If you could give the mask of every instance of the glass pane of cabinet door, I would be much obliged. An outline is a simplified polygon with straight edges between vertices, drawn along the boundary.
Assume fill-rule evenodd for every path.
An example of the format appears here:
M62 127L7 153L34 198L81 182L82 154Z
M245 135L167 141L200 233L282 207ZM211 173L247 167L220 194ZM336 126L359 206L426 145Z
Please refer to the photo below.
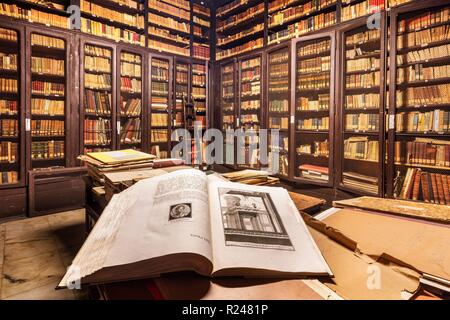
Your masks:
M380 29L369 29L364 25L345 32L343 37L344 57L344 63L342 67L344 72L343 83L343 97L341 115L341 137L342 141L341 148L342 169L341 186L361 194L378 194L381 174L380 159L380 143L384 129L380 125L383 114L381 107L380 83L381 69L381 33Z
M171 103L171 98L169 90L170 88L169 82L171 61L167 59L156 57L151 57L150 76L151 95L150 110L150 153L159 158L168 158L169 156L170 127L169 118Z
M240 60L239 65L239 82L240 86L239 107L239 127L244 131L244 139L241 147L238 140L236 146L237 166L243 168L259 168L259 131L262 118L261 113L262 89L262 73L261 56L256 57Z
M31 132L31 169L58 166L63 168L66 164L66 139L67 135L66 128L67 107L66 102L66 85L67 81L66 68L67 45L65 40L60 38L52 37L32 32L31 37Z
M20 36L18 31L12 29L0 28L0 113L0 186L9 186L18 184L24 177L22 176L24 168L21 165L22 161L21 142L22 133L20 129L20 125L22 116L21 105L21 82L20 45Z
M230 165L234 165L234 136L229 138L229 142L226 133L227 130L234 130L236 127L236 105L235 82L235 62L229 63L221 66L221 90L220 94L221 100L220 99L221 109L221 129L224 135L224 163Z
M131 148L140 150L142 147L142 84L142 55L126 52L120 52L120 73L121 77L120 86L120 113L118 117L120 120L120 145L121 149L127 149Z
M271 156L275 150L278 152L278 173L283 176L289 176L289 130L290 108L290 92L289 88L290 80L289 47L287 46L268 53L268 113L269 129L275 129L279 130L279 137L278 146L275 141L271 141L269 145L269 150ZM272 162L271 169L275 169ZM272 156L268 157L272 160Z
M296 42L296 59L295 126L295 163L294 178L304 182L328 185L332 183L332 163L330 157L333 137L330 133L333 127L331 122L333 111L332 103L333 81L330 76L333 69L332 54L334 50L334 39L329 36L303 41Z

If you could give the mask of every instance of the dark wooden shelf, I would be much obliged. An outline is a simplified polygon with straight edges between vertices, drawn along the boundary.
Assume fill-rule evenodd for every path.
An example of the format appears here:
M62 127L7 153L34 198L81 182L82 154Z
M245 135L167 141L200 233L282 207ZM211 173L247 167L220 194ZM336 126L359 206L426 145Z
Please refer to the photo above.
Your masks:
M262 0L248 0L247 2L240 4L239 4L222 14L216 14L216 17L221 20L224 20L232 16L245 11L250 8L255 6L264 1Z

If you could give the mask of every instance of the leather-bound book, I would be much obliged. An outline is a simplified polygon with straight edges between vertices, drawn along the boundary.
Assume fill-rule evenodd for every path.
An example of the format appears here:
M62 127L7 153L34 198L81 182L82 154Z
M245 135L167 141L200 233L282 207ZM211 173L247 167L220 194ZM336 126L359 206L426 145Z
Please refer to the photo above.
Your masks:
M421 171L420 169L419 169L417 169L413 178L414 180L413 184L412 197L413 200L418 200L418 198L420 190Z
M432 185L432 189L433 193L434 203L439 203L439 197L437 185L436 178L436 174L434 173L430 173Z

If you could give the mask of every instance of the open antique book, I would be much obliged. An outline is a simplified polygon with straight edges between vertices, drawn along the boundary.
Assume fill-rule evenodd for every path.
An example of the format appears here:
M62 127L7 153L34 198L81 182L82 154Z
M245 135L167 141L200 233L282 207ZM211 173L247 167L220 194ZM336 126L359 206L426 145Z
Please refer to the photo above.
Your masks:
M208 176L198 170L186 169L143 180L113 197L77 255L58 287L65 287L77 282L84 284L113 282L152 277L165 273L181 271L193 271L205 276L290 277L318 275L333 275L313 240L305 224L285 189L280 188L252 186L224 181L216 176Z

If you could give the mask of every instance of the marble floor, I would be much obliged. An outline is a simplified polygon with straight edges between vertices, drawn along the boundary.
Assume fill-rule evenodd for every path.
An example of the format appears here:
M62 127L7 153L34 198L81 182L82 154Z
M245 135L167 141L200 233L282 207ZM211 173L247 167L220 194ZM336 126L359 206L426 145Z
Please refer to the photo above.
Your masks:
M26 299L87 299L87 291L67 290L54 290L69 265L85 239L84 209L44 216L8 222L0 224L0 299L11 299L15 300Z

